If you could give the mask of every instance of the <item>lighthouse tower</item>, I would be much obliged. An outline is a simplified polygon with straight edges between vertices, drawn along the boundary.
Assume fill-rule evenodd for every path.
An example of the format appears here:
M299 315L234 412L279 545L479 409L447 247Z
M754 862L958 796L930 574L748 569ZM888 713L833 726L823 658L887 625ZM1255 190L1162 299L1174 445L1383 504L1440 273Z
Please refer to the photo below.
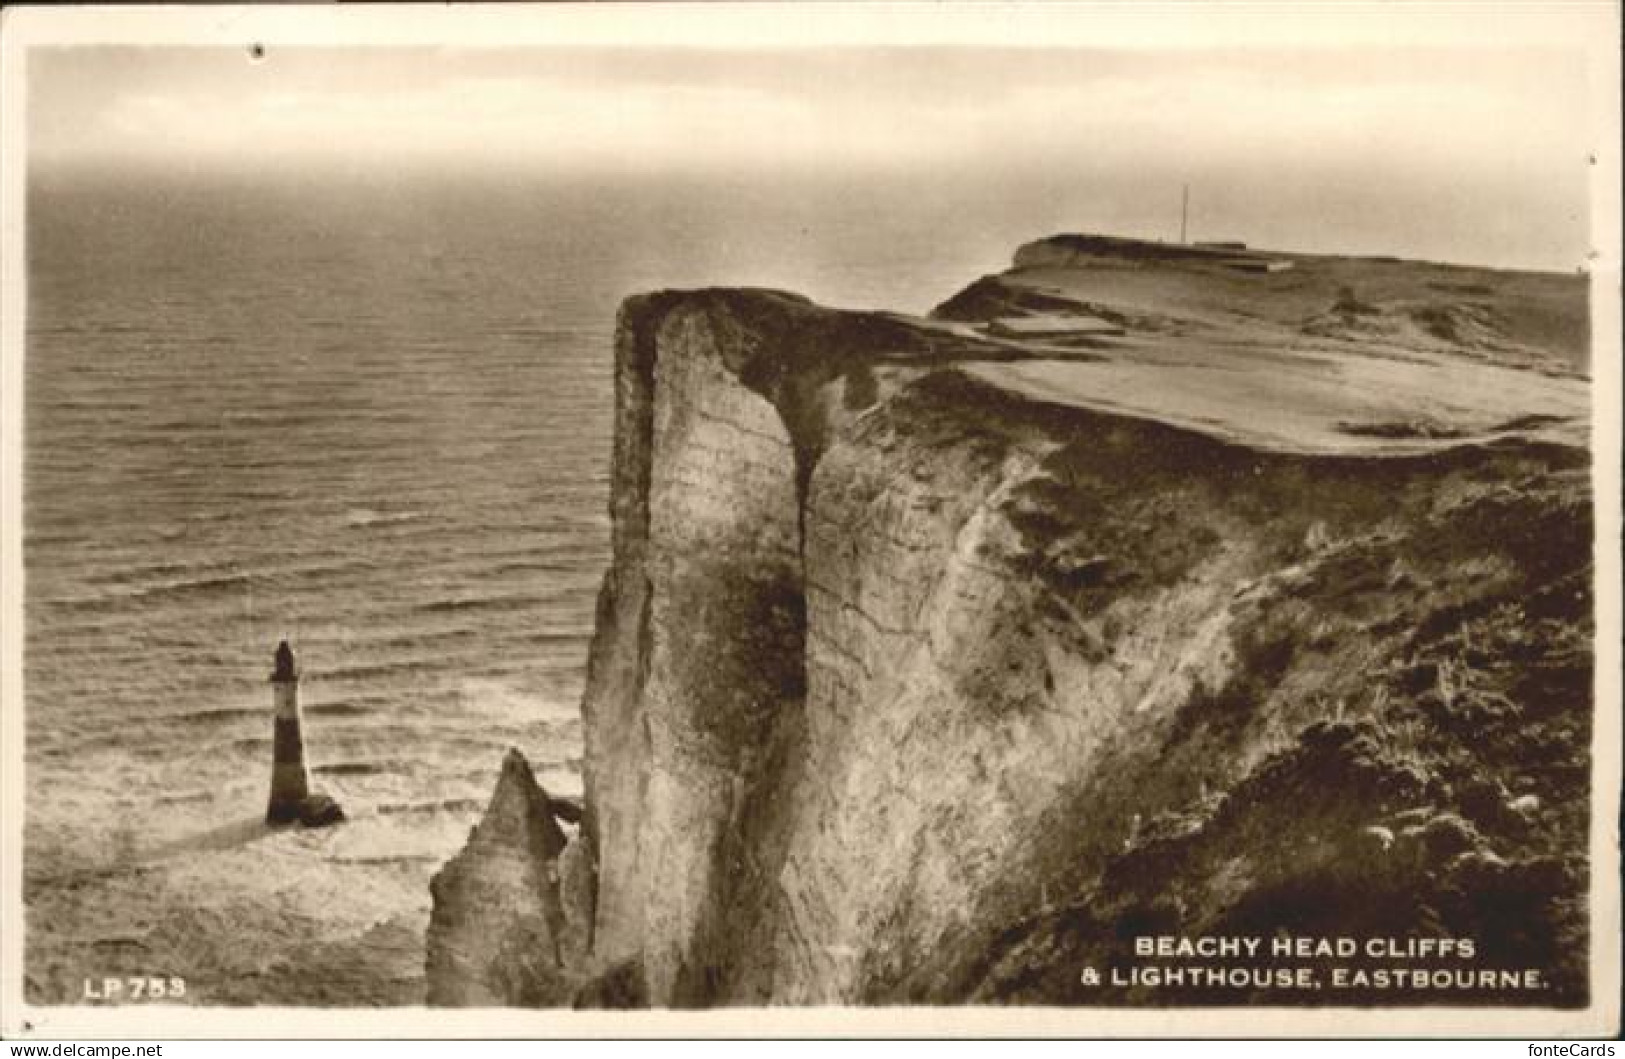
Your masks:
M273 825L299 820L309 794L309 786L304 757L298 687L299 675L294 653L284 639L276 648L273 672L270 679L273 689L274 713L273 765L266 820Z

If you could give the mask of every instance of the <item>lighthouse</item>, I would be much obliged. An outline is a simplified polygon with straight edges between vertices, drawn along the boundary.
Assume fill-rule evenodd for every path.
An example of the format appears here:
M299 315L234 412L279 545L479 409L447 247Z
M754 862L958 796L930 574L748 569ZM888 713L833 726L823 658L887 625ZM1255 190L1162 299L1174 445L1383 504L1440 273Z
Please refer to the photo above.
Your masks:
M266 823L274 825L297 821L307 827L320 827L339 823L345 819L344 811L335 799L321 791L311 792L305 763L298 689L299 673L295 655L285 638L279 643L274 656L274 668L270 678L273 690L273 760Z
M266 819L269 824L287 823L299 819L309 795L308 773L305 766L299 700L299 674L294 653L285 638L276 648L270 681L273 687L274 721L272 777Z

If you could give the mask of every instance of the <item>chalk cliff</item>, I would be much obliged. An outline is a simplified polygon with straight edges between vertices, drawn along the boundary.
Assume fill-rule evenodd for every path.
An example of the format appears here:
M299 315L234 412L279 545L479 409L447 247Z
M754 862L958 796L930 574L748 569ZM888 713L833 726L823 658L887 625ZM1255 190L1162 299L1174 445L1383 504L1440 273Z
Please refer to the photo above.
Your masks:
M427 938L428 1003L447 1006L542 1005L573 995L580 985L586 961L586 929L589 907L581 897L588 880L581 857L584 847L571 843L555 818L555 807L518 750L509 750L487 811L463 850L437 873L431 884L435 913Z
M1583 1001L1591 690L1591 551L1584 286L1577 278L1302 255L1173 254L1155 244L1064 236L1022 249L1012 272L978 281L926 318L827 310L792 294L755 290L670 292L628 299L617 325L612 564L603 582L584 703L586 806L579 836L569 841L535 802L528 770L511 761L487 819L437 882L428 956L431 1002L537 1004L1394 1002L1394 992L1362 987L1312 997L1250 987L1171 990L1082 980L1081 970L1132 966L1134 937L1199 934L1473 938L1471 969L1541 968L1538 1005ZM1403 1002L1508 1000L1476 987Z

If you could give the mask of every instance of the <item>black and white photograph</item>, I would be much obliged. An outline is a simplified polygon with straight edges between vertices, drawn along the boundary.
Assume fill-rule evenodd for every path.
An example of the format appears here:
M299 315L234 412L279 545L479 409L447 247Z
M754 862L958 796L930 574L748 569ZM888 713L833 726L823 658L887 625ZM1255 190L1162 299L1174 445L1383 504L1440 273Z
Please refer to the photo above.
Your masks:
M661 4L6 10L4 28L4 340L0 398L4 1034L235 1035L611 1032L686 1011L828 1036L889 1011L918 1033L1181 1034L1611 1034L1619 1032L1619 4Z

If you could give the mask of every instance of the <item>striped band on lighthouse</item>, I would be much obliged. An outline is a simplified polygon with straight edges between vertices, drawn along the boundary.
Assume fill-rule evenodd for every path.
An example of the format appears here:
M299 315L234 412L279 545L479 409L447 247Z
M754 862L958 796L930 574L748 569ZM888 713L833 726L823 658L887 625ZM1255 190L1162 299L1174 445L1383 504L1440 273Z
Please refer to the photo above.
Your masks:
M302 804L309 795L308 778L304 758L298 690L298 672L292 650L284 639L278 646L275 658L275 668L271 676L274 706L273 759L270 791L266 819L271 825L299 820Z

